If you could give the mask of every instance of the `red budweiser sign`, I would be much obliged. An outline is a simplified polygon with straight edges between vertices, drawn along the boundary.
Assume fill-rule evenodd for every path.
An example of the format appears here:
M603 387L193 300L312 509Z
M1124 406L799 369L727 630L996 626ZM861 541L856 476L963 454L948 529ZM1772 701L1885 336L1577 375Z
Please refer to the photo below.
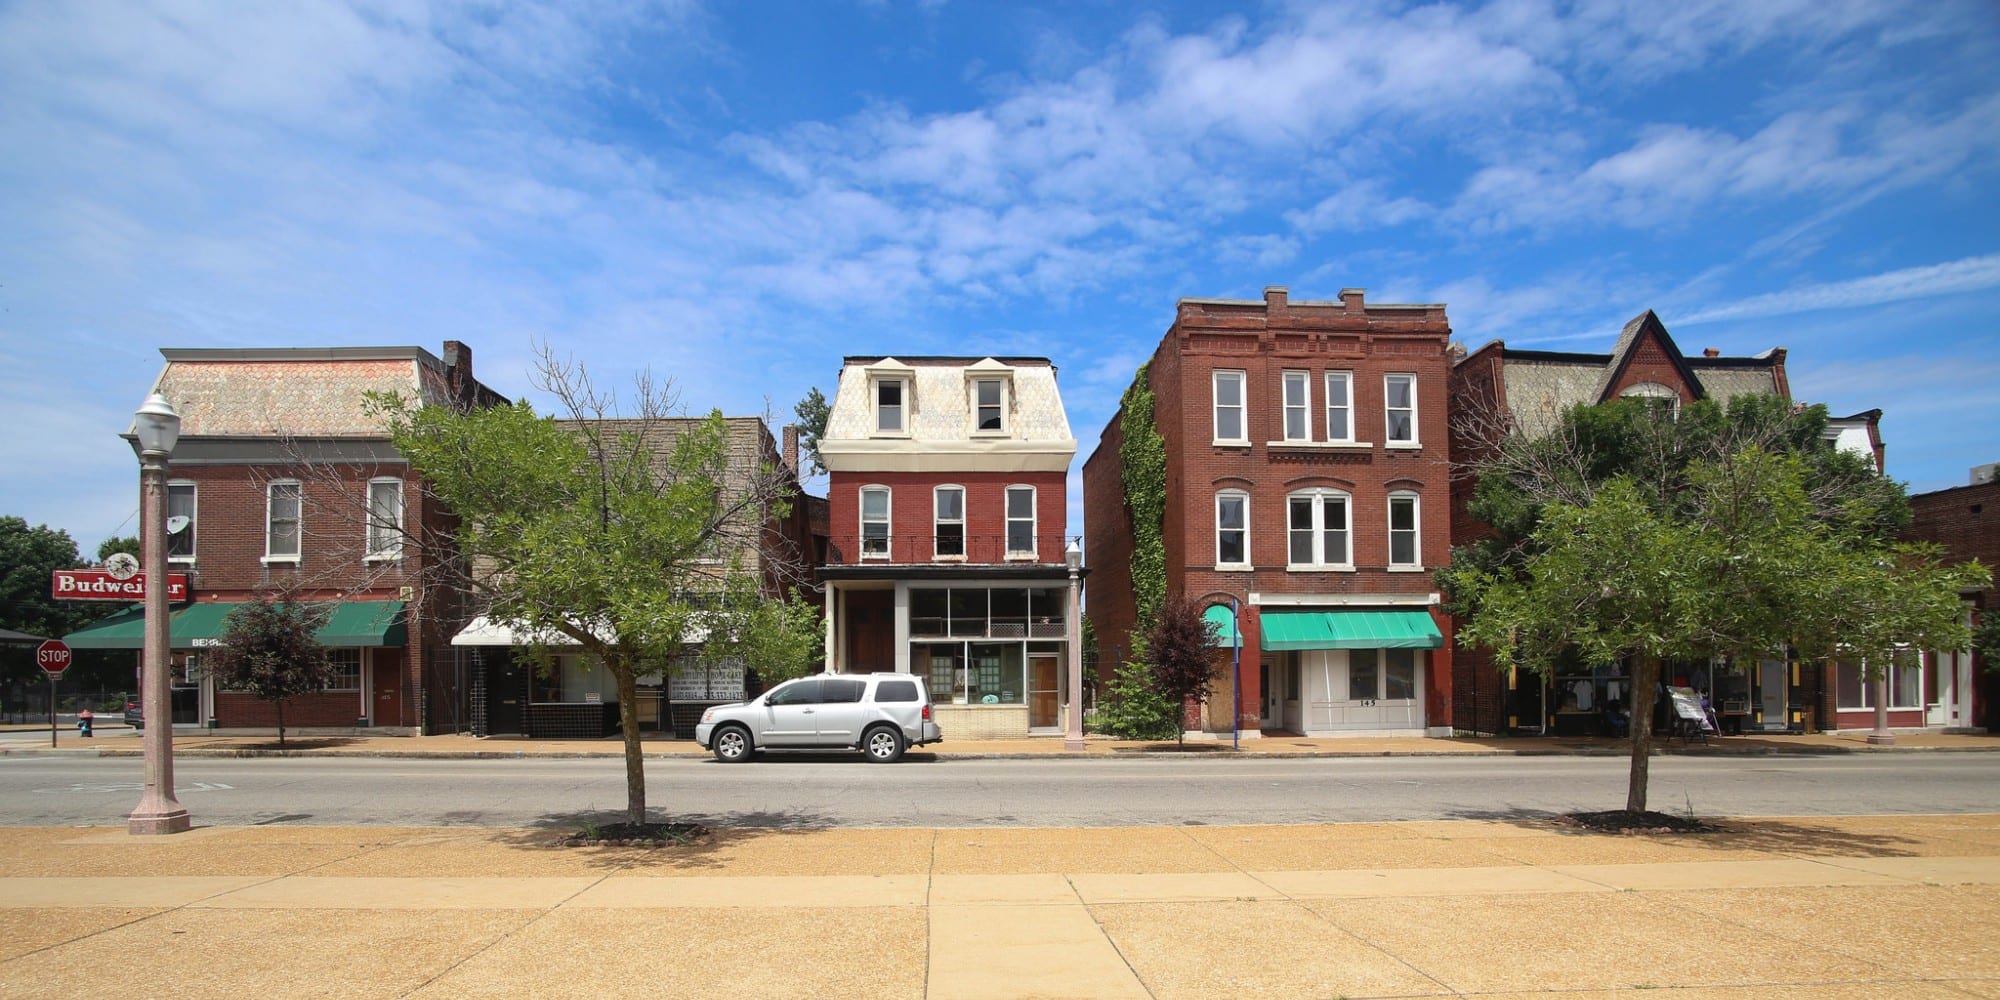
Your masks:
M57 599L107 601L142 601L145 597L146 574L138 573L120 580L112 571L101 569L78 569L74 570L55 570L52 575L52 597ZM187 600L188 583L186 574L168 574L168 599L175 602Z

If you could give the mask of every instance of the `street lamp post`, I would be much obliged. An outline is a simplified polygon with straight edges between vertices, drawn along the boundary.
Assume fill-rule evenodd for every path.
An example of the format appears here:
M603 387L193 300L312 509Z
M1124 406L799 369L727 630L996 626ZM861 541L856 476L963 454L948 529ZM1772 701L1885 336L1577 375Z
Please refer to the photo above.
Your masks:
M166 478L169 459L178 439L180 418L163 394L151 394L134 416L135 447L141 463L141 531L145 580L142 685L144 788L140 802L128 818L128 833L136 835L170 834L189 830L191 823L188 812L175 798L172 750L172 710L169 685L170 650L166 540Z
M1067 719L1065 746L1066 751L1082 751L1086 749L1083 725L1084 700L1083 689L1080 592L1080 572L1083 555L1077 540L1071 539L1064 553L1069 582L1069 614L1067 618L1067 635L1070 708Z

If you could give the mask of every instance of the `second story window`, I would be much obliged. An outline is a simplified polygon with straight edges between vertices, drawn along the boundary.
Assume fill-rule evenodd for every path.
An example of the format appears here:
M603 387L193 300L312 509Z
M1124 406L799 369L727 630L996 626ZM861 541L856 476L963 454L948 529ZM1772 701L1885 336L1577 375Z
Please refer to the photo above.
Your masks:
M1007 489L1005 494L1006 548L1008 556L1033 555L1037 553L1036 536L1036 490L1031 486L1014 486Z
M1293 567L1323 566L1346 567L1351 565L1349 542L1349 497L1345 494L1323 489L1295 493L1288 497L1288 564Z
M1005 430L1006 386L1002 379L992 378L974 380L975 428L977 432L1001 432Z
M881 378L874 383L876 429L878 433L902 434L907 432L907 380L900 378Z
M403 537L403 483L400 479L383 478L371 480L368 485L368 517L365 558L371 560L392 560L400 557Z
M1351 403L1352 373L1347 371L1327 371L1326 376L1327 440L1335 442L1350 442L1354 440Z
M1216 563L1218 567L1243 567L1249 565L1247 529L1249 496L1239 491L1225 491L1216 494Z
M1419 544L1420 534L1418 525L1419 497L1412 493L1394 493L1389 496L1389 566L1399 568L1413 568L1421 565Z
M935 491L935 530L934 557L960 558L966 556L965 519L965 493L963 487L951 486L940 486Z
M1310 424L1310 400L1309 373L1304 371L1284 371L1282 375L1283 397L1283 440L1288 441L1307 441L1311 439Z
M1389 445L1415 445L1418 441L1418 432L1415 387L1417 377L1413 374L1390 374L1385 376L1385 406L1386 440Z
M861 558L866 559L888 559L890 555L890 490L884 487L869 487L860 490L860 528Z
M1244 394L1245 371L1216 370L1213 374L1214 434L1216 443L1247 443Z
M172 482L167 486L167 550L170 561L193 562L196 555L197 486L192 482Z
M296 482L280 481L270 483L267 488L267 542L266 561L297 562L301 551L301 508L302 486Z

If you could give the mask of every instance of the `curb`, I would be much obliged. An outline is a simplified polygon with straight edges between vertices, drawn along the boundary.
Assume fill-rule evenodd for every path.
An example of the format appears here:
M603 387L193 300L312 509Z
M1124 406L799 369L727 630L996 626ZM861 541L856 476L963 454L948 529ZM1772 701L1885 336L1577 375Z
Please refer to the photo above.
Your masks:
M1589 757L1629 759L1630 751L1616 748L1437 750L1318 750L1283 752L1227 749L1194 754L1136 748L1118 748L1080 754L1045 752L911 752L942 763L954 760L1024 760L1245 759L1274 760L1291 759L1388 758ZM191 748L174 750L174 758L356 758L478 760L527 760L624 759L621 751L394 750ZM1813 747L1790 748L1653 748L1653 757L1818 757L1863 754L1913 754L1998 753L2000 747ZM58 749L21 747L0 749L0 757L25 756L143 758L143 749ZM643 753L642 760L707 759L707 752L656 751Z

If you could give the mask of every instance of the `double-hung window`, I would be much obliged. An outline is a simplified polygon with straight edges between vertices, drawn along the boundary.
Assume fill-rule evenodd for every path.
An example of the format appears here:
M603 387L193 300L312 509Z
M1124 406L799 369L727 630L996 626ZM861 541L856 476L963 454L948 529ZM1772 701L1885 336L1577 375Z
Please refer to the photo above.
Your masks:
M1389 565L1393 568L1415 568L1421 566L1419 521L1419 498L1415 493L1397 492L1388 497L1388 519Z
M1213 373L1213 405L1214 438L1217 443L1240 444L1249 442L1245 419L1245 390L1246 372L1216 369Z
M1005 495L1006 551L1009 556L1033 555L1037 553L1036 536L1036 490L1030 486L1012 486L1007 488Z
M196 554L197 485L190 482L170 482L167 488L167 551L170 561L193 562Z
M1216 494L1216 563L1218 567L1247 567L1250 563L1248 547L1248 495L1240 491L1224 491Z
M1384 379L1385 401L1386 441L1391 446L1415 446L1418 442L1418 431L1416 401L1416 376L1412 374L1387 374Z
M400 479L378 478L368 483L368 517L365 558L369 560L392 560L401 556L403 520L403 484Z
M935 525L934 558L963 558L966 554L965 519L965 490L958 486L940 486L934 491Z
M335 692L358 692L361 688L361 649L352 647L327 649L328 657L331 668L327 678L324 690Z
M879 378L874 383L874 397L877 433L900 434L907 432L907 398L908 380L901 378Z
M297 562L301 552L301 511L302 485L295 481L273 481L267 487L267 537L266 562Z
M1318 567L1351 567L1349 519L1349 496L1332 490L1317 489L1291 494L1288 498L1288 563L1291 568Z
M1350 442L1354 440L1351 397L1352 393L1352 371L1327 371L1325 375L1326 417L1327 440L1331 442Z
M889 559L891 554L890 537L889 533L891 502L890 490L885 487L865 487L860 492L860 526L861 558L866 559Z
M1006 385L1004 380L996 378L983 378L974 380L975 431L988 433L1005 431Z
M1283 440L1288 442L1307 441L1311 440L1310 415L1310 381L1308 371L1287 371L1282 372Z

